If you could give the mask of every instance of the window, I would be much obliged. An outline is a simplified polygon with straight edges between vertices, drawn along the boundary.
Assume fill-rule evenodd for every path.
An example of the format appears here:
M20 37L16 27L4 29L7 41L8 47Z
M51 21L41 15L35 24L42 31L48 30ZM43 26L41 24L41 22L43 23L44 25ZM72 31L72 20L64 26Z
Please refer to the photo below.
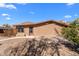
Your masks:
M32 33L33 33L33 27L29 27L29 34Z
M24 27L22 26L17 26L18 33L19 32L24 32Z
M24 32L23 29L24 28L18 28L18 32Z

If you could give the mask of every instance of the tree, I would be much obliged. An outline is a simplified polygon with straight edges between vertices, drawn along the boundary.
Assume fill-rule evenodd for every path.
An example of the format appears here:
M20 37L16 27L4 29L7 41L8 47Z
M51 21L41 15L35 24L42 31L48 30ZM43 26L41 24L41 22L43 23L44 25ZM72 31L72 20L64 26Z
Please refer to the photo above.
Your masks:
M5 28L10 28L12 27L8 24L3 24L2 26Z
M4 32L4 36L9 36L13 35L12 31L13 33L12 27L8 24L4 24L2 25L4 29L5 34Z

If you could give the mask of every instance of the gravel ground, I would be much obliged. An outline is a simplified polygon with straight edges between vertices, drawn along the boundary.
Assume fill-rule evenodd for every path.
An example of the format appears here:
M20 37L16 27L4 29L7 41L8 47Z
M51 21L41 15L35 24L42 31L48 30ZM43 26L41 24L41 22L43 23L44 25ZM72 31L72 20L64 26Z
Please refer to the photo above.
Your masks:
M21 37L13 37L13 39L10 38L8 40L7 38L3 38L7 40L0 41L0 54L1 56L9 56L9 55L20 55L21 56L22 54L25 54L26 50L28 50L27 47L29 46L29 43L28 42L26 42L26 40L30 40L30 39L28 39L24 37L24 38L21 38ZM74 51L73 51L64 45L62 44L59 46L59 52L61 56L79 56L79 54ZM51 56L51 54L50 53L53 52L53 50L51 50L51 47L47 50L47 53L44 50L43 53L46 53L46 54L45 54L46 56L49 55ZM57 42L58 40L62 39L58 37L59 39L56 38L51 38L54 39L55 42L54 43ZM57 56L57 53L54 53L54 55L53 56ZM38 45L37 42L36 45ZM16 50L15 48L17 48ZM50 42L50 41L48 40ZM33 43L32 41L31 41ZM12 51L14 51L12 52ZM46 55L46 54L48 54ZM32 39L31 40L32 40ZM37 40L38 40L38 39ZM26 43L25 42L26 42ZM19 54L18 54L19 53ZM43 55L43 54L42 54Z
M10 38L8 37L0 37L0 40Z

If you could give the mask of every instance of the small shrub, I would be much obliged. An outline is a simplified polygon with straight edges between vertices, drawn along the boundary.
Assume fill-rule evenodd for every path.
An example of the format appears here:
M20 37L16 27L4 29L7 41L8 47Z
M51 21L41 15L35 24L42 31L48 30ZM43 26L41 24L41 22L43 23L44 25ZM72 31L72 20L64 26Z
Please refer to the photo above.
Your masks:
M79 38L78 33L79 35L78 30L79 32L78 28L78 24L77 26L76 21L75 21L71 23L70 22L70 27L64 27L62 30L62 35L67 39L77 45L79 45Z

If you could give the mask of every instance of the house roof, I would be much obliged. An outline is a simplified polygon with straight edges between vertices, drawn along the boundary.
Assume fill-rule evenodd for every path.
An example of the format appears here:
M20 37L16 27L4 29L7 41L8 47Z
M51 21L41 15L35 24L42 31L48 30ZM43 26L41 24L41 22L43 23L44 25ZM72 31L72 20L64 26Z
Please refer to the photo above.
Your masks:
M2 29L4 28L0 26L0 29Z
M24 22L22 23L18 23L14 25L29 25L34 23L30 22Z
M10 29L8 30L13 29L11 28L5 27L7 28L0 26L0 29Z
M65 26L65 27L69 26L69 24L64 22L52 20L47 20L49 21L45 21L37 23L30 23L26 22L28 23L23 23L15 25L13 26L21 26L21 25L25 27L34 26L34 27L41 26L47 24L54 23L61 26Z

